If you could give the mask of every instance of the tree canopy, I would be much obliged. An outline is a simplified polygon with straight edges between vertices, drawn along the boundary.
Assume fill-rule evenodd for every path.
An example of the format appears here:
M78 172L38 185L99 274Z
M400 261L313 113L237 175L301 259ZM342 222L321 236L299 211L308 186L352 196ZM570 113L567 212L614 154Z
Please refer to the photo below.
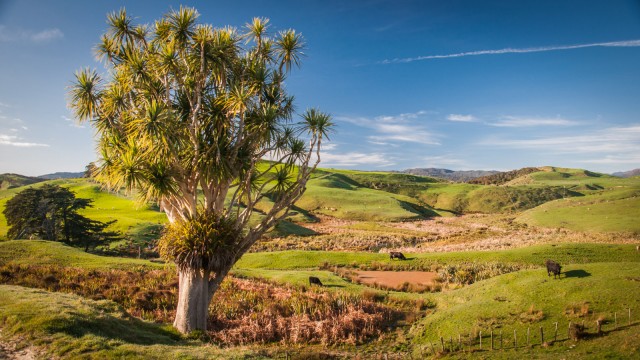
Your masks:
M41 187L25 189L6 202L4 212L9 228L7 235L10 239L18 239L35 238L54 241L61 241L71 245L84 247L85 250L100 243L111 241L119 238L119 234L105 229L114 222L105 223L90 219L78 213L78 211L91 206L92 199L76 198L74 193L67 189L56 185L46 184Z
M301 113L297 122L293 96L287 93L285 81L294 68L300 66L305 45L301 35L291 28L271 35L269 19L255 18L241 30L198 23L199 12L192 8L181 7L168 13L151 25L136 25L124 9L107 16L108 29L97 46L97 55L109 71L105 75L89 69L78 71L70 90L70 105L79 121L90 121L97 132L100 156L94 176L109 188L135 190L143 201L157 201L172 224L160 243L163 254L176 262L181 275L193 277L180 282L181 292L197 276L204 289L200 293L207 294L198 305L201 317L216 288L234 263L268 230L284 217L294 202L302 196L309 178L320 161L321 143L332 132L333 122L328 114L313 108ZM175 325L182 331L205 328L206 323L180 324L182 296ZM254 210L259 203L261 208L260 216L254 216Z

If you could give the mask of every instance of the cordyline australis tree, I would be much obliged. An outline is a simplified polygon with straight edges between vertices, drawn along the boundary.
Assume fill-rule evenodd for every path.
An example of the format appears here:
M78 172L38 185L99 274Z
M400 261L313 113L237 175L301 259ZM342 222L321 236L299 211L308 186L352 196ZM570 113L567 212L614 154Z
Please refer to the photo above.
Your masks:
M235 262L268 230L284 217L295 201L301 197L309 177L320 161L321 144L333 127L331 116L315 109L308 110L294 123L293 97L284 90L284 80L294 66L299 66L304 43L301 36L292 29L268 37L268 19L256 18L246 26L246 33L240 34L230 27L220 28L197 24L198 13L194 8L182 8L168 13L151 26L134 25L124 10L108 15L108 30L97 47L97 54L109 70L107 80L89 68L78 72L69 92L70 105L79 121L90 121L97 131L100 156L96 178L110 188L134 190L146 201L157 201L169 219L170 225L160 241L161 254L176 262L179 276L179 299L174 326L183 333L206 329L208 310L212 297ZM250 220L259 202L261 211Z

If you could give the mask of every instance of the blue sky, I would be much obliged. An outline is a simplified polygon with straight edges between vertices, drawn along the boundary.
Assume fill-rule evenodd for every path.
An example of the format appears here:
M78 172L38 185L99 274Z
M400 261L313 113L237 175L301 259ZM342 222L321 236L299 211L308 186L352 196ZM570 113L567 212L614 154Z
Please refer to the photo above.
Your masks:
M79 171L96 158L92 128L75 124L67 107L66 91L76 70L87 66L104 70L93 58L93 48L106 28L106 14L123 7L141 23L150 23L169 10L183 4L197 8L204 24L241 27L255 16L271 18L272 32L292 27L304 35L307 45L303 65L288 79L287 87L296 97L299 112L314 106L332 114L339 128L323 151L323 167L375 170L399 170L417 167L442 167L456 170L485 169L508 170L522 167L548 165L585 168L605 173L640 168L640 1L602 1L451 1L239 1L164 2L156 1L14 1L0 0L0 173L11 172L34 176L57 171Z

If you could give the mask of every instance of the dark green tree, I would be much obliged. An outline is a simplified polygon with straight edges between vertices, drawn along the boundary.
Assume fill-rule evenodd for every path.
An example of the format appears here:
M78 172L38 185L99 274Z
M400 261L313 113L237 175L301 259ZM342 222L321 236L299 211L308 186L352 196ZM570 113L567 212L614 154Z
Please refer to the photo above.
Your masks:
M37 238L47 240L64 242L71 245L83 247L87 252L89 248L103 242L107 242L120 238L117 232L106 231L107 227L115 221L105 223L90 219L78 213L78 211L92 206L92 199L76 198L74 193L68 189L55 185L48 184L38 188L28 188L19 193L7 202L3 212L9 226L7 236L11 239Z

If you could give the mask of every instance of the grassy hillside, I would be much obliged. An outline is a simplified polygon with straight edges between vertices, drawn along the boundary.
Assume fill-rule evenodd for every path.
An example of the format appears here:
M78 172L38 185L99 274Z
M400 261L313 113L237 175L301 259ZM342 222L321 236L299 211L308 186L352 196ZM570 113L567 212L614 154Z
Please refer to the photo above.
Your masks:
M0 340L13 338L19 348L36 346L32 351L43 358L76 359L176 359L247 358L260 358L260 356L240 347L229 349L206 345L199 341L183 340L179 334L168 325L160 325L133 318L112 301L93 301L71 294L53 293L36 289L29 289L17 286L0 285L0 323L3 327Z
M415 219L422 219L426 217L438 215L437 213L419 201L408 196L394 194L386 191L371 189L342 174L328 174L308 181L307 190L301 199L296 203L297 207L313 212L339 218L355 220L396 221Z
M8 241L0 242L0 264L5 264L10 263L15 264L28 265L32 264L39 265L45 265L74 266L92 269L129 268L160 268L162 265L145 260L126 258L100 256L87 253L80 249L68 246L61 243L41 240L12 240Z
M454 291L433 295L433 299L437 304L436 310L413 327L411 331L414 343L423 348L429 343L439 344L441 337L448 340L452 337L457 340L460 334L468 342L470 333L473 340L473 347L477 349L479 331L483 332L485 354L493 358L512 358L517 357L540 358L627 358L637 356L640 349L640 324L637 314L640 310L640 284L637 280L640 268L637 263L598 263L570 265L564 268L565 274L560 280L548 278L544 270L525 270L500 276ZM567 338L567 328L570 321L586 324L593 333L597 318L607 323L603 326L606 336L584 342L575 343ZM531 328L531 344L537 344L534 350L528 349L488 352L489 334L492 328L496 337L500 331L504 331L507 347L513 348L513 330L517 331L520 348L526 347L526 329ZM560 343L545 347L540 346L539 328L544 327L547 342L552 339L556 321L558 323ZM614 312L618 314L618 326L627 325L628 307L636 314L631 327L625 327L624 331L613 331Z
M68 188L81 198L88 198L93 200L93 207L85 209L79 213L90 218L104 222L118 220L108 229L119 231L135 240L145 239L151 233L157 233L158 228L166 222L166 215L147 205L140 206L132 199L119 194L115 194L103 191L99 185L86 179L62 179L38 183L30 186L41 186L45 184L55 184ZM0 238L6 236L8 228L2 211L7 201L17 193L21 191L26 187L19 187L0 191Z
M0 174L0 190L10 189L32 184L44 181L44 179L38 178L9 173Z

